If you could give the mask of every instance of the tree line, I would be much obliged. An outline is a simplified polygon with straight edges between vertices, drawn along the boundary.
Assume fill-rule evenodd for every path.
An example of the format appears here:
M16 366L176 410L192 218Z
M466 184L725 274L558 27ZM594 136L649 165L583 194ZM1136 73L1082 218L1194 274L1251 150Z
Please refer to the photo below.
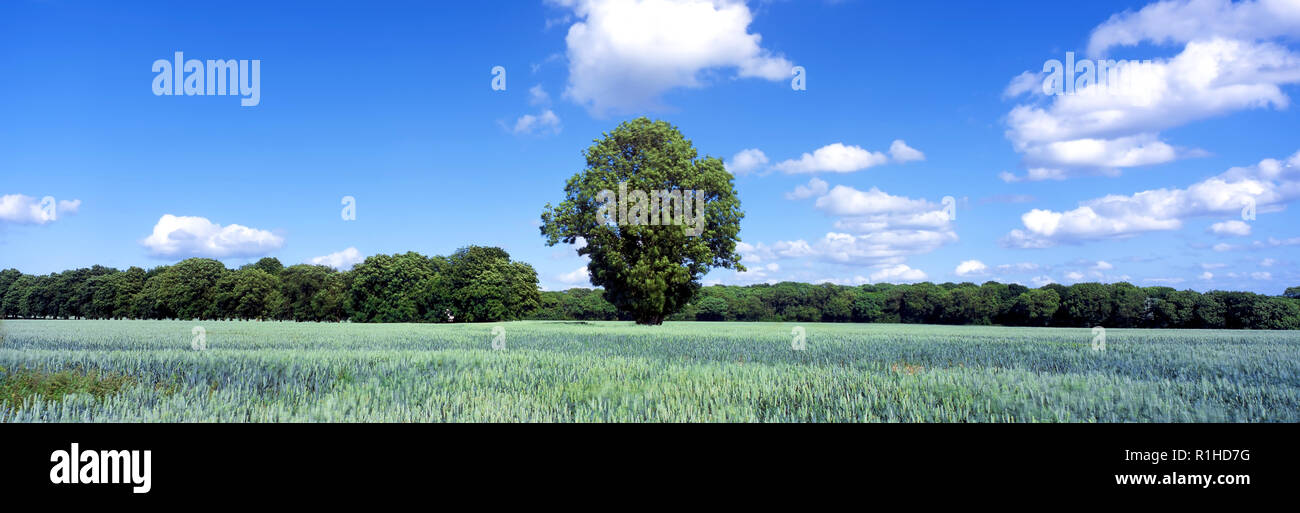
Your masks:
M899 323L1077 327L1240 329L1300 329L1300 287L1289 288L1283 296L1268 296L1245 292L1177 290L1169 287L1138 287L1126 282L1104 283L1050 284L1036 289L991 281L979 285L972 283L920 283L908 285L878 284L848 286L788 282L742 286L704 286L692 301L668 320ZM540 308L531 318L563 320L630 320L602 298L599 290L577 288L564 291L542 292Z
M0 318L167 319L216 319L379 322L488 322L525 319L554 320L637 320L635 311L621 310L608 300L605 289L576 288L563 291L539 291L537 274L529 264L513 261L506 251L494 247L468 246L448 256L425 256L415 252L371 256L347 272L307 263L285 267L276 258L265 258L234 270L213 259L193 258L147 270L135 266L125 270L96 266L46 275L26 275L14 269L0 271ZM1280 297L1243 292L1178 290L1168 287L1138 287L1128 283L1051 284L1038 288L989 281L982 284L962 283L872 284L857 286L787 282L744 286L703 286L667 320L902 323L1075 327L1245 329L1300 329L1300 287L1291 287Z
M147 270L135 266L125 270L96 266L46 275L26 275L14 269L0 271L0 318L167 319L207 320L214 319L376 322L465 322L515 320L536 309L540 299L536 272L526 263L512 261L508 253L497 247L468 246L448 256L429 257L416 253L371 256L349 271L340 272L325 266L300 264L286 267L276 258L265 258L235 270L214 259L193 258Z

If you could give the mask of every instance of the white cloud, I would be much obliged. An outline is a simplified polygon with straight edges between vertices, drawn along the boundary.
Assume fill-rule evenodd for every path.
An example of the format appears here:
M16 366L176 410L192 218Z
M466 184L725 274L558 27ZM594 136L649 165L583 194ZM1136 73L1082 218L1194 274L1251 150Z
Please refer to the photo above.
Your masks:
M858 286L872 282L869 278L861 275L855 275L850 278L822 278L810 281L816 284L828 283L845 286Z
M1098 261L1093 265L1093 269L1098 270L1110 270L1114 268L1114 266L1108 262L1104 261Z
M1176 230L1189 218L1211 216L1228 217L1238 215L1246 205L1254 202L1259 213L1279 211L1287 203L1300 197L1300 167L1287 166L1275 159L1265 159L1255 166L1235 168L1182 189L1157 189L1140 192L1129 196L1111 195L1082 202L1077 209L1061 212L1034 208L1020 217L1025 228L1012 230L1002 241L1004 245L1015 247L1048 247L1064 242L1130 237L1144 232ZM1300 159L1300 151L1291 160Z
M785 194L785 199L796 200L806 199L815 196L825 195L828 190L828 183L815 177L809 181L808 185L799 185L791 192Z
M60 215L77 213L81 204L80 200L56 200L51 197L36 198L20 194L9 194L0 196L0 222L5 222L19 224L34 224L43 225L57 220Z
M1008 183L1025 182L1032 182L1050 180L1063 180L1067 178L1067 174L1063 169L1047 168L1030 168L1024 176L1018 176L1012 173L1003 171L999 174L999 178L1004 182Z
M517 135L528 135L532 134L551 135L558 134L562 129L560 120L556 114L550 109L546 109L537 115L526 114L518 118L511 131Z
M1207 232L1222 237L1233 237L1250 236L1252 229L1250 225L1242 221L1236 220L1231 221L1217 222L1211 225L1207 228Z
M1003 93L1003 98L1013 98L1037 90L1041 88L1044 75L1029 71L1025 71L1011 80Z
M903 163L913 161L921 161L925 160L925 155L920 151L908 146L902 139L893 141L889 150L890 155L896 162Z
M1278 262L1274 259L1270 258L1265 258L1260 261L1259 265L1263 267L1271 267L1273 266Z
M1031 93L1030 102L1018 105L1009 112L1007 136L1028 166L1059 169L1069 176L1119 173L1120 169L1168 162L1182 157L1202 155L1203 151L1180 149L1160 139L1160 131L1241 110L1267 108L1285 109L1290 101L1281 86L1300 83L1300 56L1277 44L1255 38L1268 38L1245 29L1224 32L1224 36L1244 37L1238 40L1207 32L1187 41L1180 54L1170 58L1151 59L1149 65L1131 61L1121 61L1118 74L1132 79L1123 92L1107 91L1105 83L1089 85L1071 94L1048 97L1041 91L1023 87L1024 75L1016 77L1007 92ZM1126 24L1120 23L1094 33L1094 43L1105 47L1107 38ZM1181 19L1173 25L1186 28L1214 22L1204 19ZM1291 10L1300 11L1293 0Z
M958 239L950 218L941 206L925 200L890 195L876 188L863 192L848 186L836 186L829 191L825 191L826 184L813 180L803 193L798 189L791 195L809 193L815 189L826 192L814 201L816 208L837 217L833 225L840 232L828 232L822 239L810 242L804 240L780 241L770 246L762 244L744 244L738 248L748 261L765 261L778 258L814 258L833 263L867 266L900 264L905 256L931 252Z
M1272 275L1268 272L1254 272L1250 275L1252 279L1259 280L1272 280Z
M1148 278L1144 280L1144 282L1151 283L1159 285L1176 285L1184 282L1185 280L1182 278L1173 277L1175 278Z
M979 260L968 260L962 262L956 267L954 272L958 276L965 276L982 275L987 273L989 267Z
M776 280L773 274L780 270L779 264L775 263L771 263L764 265L757 265L751 264L747 266L747 270L742 272L739 271L735 272L735 281L742 283L775 282Z
M1255 241L1253 244L1254 247L1261 248L1290 246L1300 245L1300 237L1296 237L1287 239L1278 239L1270 236L1266 241Z
M318 257L311 258L308 262L314 265L321 265L330 267L339 270L349 270L357 264L363 262L366 258L354 247L350 247L341 251Z
M549 0L555 4L571 9L578 20L569 29L566 40L569 69L569 80L565 95L598 116L659 108L661 95L672 89L704 87L708 81L707 74L714 70L735 70L735 77L781 81L791 79L793 63L760 46L761 36L747 31L754 17L745 2L738 0Z
M825 172L848 173L887 163L890 158L882 153L869 151L857 146L847 146L841 143L834 143L822 147L811 153L805 153L798 159L785 160L774 165L773 168L789 174Z
M541 84L538 84L529 89L529 101L530 105L537 106L550 105L550 97Z
M916 230L892 230L856 235L847 233L829 232L821 239L811 244L803 240L781 241L774 245L778 255L788 258L815 257L828 262L863 266L898 263L907 256L932 252L942 246L956 241L957 236L951 232Z
M1237 2L1226 0L1172 0L1153 3L1136 12L1127 11L1115 15L1092 31L1088 45L1088 55L1103 56L1111 48L1117 46L1133 46L1145 41L1159 44L1184 43L1213 36L1219 36L1238 39L1269 39L1281 36L1293 36L1300 32L1300 4L1292 0L1248 0Z
M735 175L742 175L750 173L766 165L769 161L768 157L760 149L744 149L733 156L731 160L725 164L727 171Z
M856 216L880 214L892 212L902 212L909 213L937 207L924 200L890 195L874 187L864 192L848 186L837 185L825 195L817 199L815 204L817 208L834 215L847 216Z
M1199 279L1206 281L1213 280L1214 278L1214 274L1208 271L1204 271L1199 277Z
M557 276L556 279L562 283L569 285L576 285L589 283L590 278L587 266L583 266L571 272L562 274Z
M876 188L863 192L848 186L836 186L828 190L829 184L814 177L807 186L800 186L786 196L790 199L811 197L820 194L814 202L816 208L836 217L834 224L836 231L827 232L822 238L810 242L804 239L779 241L772 244L739 242L736 247L746 266L786 259L803 260L805 265L812 261L852 266L877 268L881 278L870 279L918 280L926 277L924 272L908 268L904 263L907 256L928 253L958 240L953 227L953 221L941 206L926 200L891 195ZM748 278L757 281L757 275Z
M997 272L1002 274L1017 273L1024 273L1038 271L1041 267L1039 264L1030 262L1021 262L1023 263L1009 264L1001 264L996 267Z
M742 241L736 243L736 251L741 257L742 263L746 265L757 264L773 258L774 254L771 249L761 243L754 245Z
M1067 280L1075 282L1082 281L1085 277L1085 275L1079 272L1075 271L1071 271L1064 275Z
M918 269L914 269L904 264L897 264L883 267L879 270L870 274L870 280L874 282L887 282L900 283L915 282L925 280L927 277L926 273Z
M201 217L175 216L168 214L162 216L156 224L151 235L140 242L157 257L204 257L216 258L264 256L283 247L284 239L268 231L251 228L236 224L221 226Z

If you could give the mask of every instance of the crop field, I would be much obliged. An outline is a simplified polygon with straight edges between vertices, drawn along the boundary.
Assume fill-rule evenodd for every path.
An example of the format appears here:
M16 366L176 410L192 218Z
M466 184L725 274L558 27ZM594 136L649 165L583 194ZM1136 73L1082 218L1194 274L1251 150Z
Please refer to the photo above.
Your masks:
M1089 329L981 327L872 324L802 324L807 349L792 350L794 323L670 323L654 328L618 322L519 322L492 324L346 324L150 321L2 321L0 331L0 420L11 422L869 422L1300 422L1300 333L1276 331L1107 330L1105 351L1095 351ZM194 326L204 328L204 344L196 344Z

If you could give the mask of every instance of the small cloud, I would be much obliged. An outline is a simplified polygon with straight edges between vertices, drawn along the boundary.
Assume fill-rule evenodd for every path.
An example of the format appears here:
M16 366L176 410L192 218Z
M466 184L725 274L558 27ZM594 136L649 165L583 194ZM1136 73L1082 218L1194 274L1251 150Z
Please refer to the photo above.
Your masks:
M314 265L324 265L339 270L349 270L355 265L364 261L365 257L354 247L350 247L344 250L323 256L311 258L308 262Z
M151 235L140 242L156 257L200 257L219 258L264 256L282 247L285 240L269 231L251 228L236 224L221 226L202 217L176 216L167 214L162 216L156 224Z
M1173 277L1175 278L1148 278L1144 280L1145 282L1160 285L1176 285L1184 282L1185 280L1182 278Z
M517 119L511 131L517 135L530 135L534 134L543 135L554 135L560 133L562 126L559 118L552 110L547 109L537 115L526 114Z
M954 271L957 276L968 276L981 275L987 273L989 267L979 260L968 260L960 263Z
M56 201L54 197L47 196L40 199L20 194L0 195L0 222L19 224L34 224L43 225L57 220L59 215L78 213L81 200L60 200Z
M1250 225L1242 221L1236 220L1219 222L1213 224L1207 228L1206 232L1221 237L1231 237L1250 236L1252 229Z
M797 200L806 199L812 197L825 195L829 189L828 183L815 177L809 181L808 185L800 185L796 187L794 191L785 194L785 198L791 200Z
M768 157L761 150L752 148L743 150L734 155L730 161L725 164L727 171L738 176L750 173L766 165L769 161Z
M870 274L870 280L873 282L897 282L901 283L922 281L927 278L927 274L918 269L911 268L903 263L891 266L884 266L877 271Z
M925 155L920 151L908 146L902 139L893 141L889 150L891 156L896 162L903 163L913 161L921 161L925 160Z
M1027 170L1027 174L1023 176L1018 176L1008 172L1003 172L999 173L999 178L1006 183L1031 182L1044 181L1051 180L1056 181L1065 180L1068 176L1063 170L1052 168L1032 168Z
M542 106L550 104L550 96L544 89L541 84L538 84L529 89L529 104L535 106Z
M1043 76L1029 71L1025 71L1012 79L1003 92L1003 98L1007 99L1019 96L1023 94L1031 92L1037 89L1040 90L1043 82Z
M811 153L805 153L798 159L785 160L774 165L775 169L790 174L825 172L847 173L857 171L886 163L890 159L885 154L878 152L872 152L855 145L849 146L838 142L822 147Z
M583 266L571 272L562 274L557 276L556 279L562 283L569 285L573 285L589 283L590 277L587 266Z

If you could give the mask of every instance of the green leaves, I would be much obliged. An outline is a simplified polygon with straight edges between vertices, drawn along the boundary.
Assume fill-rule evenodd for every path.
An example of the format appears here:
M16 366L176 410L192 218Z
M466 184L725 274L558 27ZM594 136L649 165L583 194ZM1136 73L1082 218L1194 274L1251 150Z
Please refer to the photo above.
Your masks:
M643 324L660 324L670 314L681 310L698 291L700 278L711 268L718 267L744 270L735 251L742 214L731 176L718 158L699 157L691 142L669 123L641 118L622 123L585 151L586 168L566 181L565 198L557 207L547 204L541 216L540 232L551 246L560 243L575 244L580 238L587 243L577 253L590 259L588 268L595 286L604 288L605 299ZM627 223L626 205L617 205L619 224L605 222L598 200L602 191L618 191L619 201L625 201L624 191L670 191L701 190L705 199L703 231L697 236L689 236L681 225L634 225Z
M536 309L540 303L536 272L528 264L511 261L508 253L496 247L469 246L461 249L449 257L428 257L412 252L400 255L377 255L368 258L350 272L349 308L354 322L452 322L482 322L519 319Z

